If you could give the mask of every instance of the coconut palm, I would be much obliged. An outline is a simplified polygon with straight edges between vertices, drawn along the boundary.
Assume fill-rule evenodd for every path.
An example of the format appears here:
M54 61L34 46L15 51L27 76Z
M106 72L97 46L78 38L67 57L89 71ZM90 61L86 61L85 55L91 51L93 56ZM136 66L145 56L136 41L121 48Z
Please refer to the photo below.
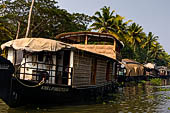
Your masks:
M148 55L149 58L147 59L155 59L160 57L158 56L161 56L163 54L164 50L162 46L161 47L160 43L156 42L156 44L155 42L153 46L151 46L150 51Z
M98 32L106 33L115 34L119 36L118 38L124 42L126 42L125 37L124 39L127 29L126 31L127 27L127 25L130 21L131 23L131 20L129 20L125 22L123 21L124 19L125 18L119 15L118 14L114 15L115 10L110 11L110 7L103 6L105 7L101 8L101 12L97 11L93 17L91 18L95 21L94 22L91 26L91 29L96 30L98 30Z
M131 43L131 47L132 45L135 53L138 46L139 47L140 47L142 40L146 35L143 31L143 30L142 26L137 25L139 24L133 23L128 27L127 31L128 35L127 40L129 43L130 45Z
M141 47L146 49L146 57L145 62L147 62L149 58L150 55L148 54L152 52L151 48L156 46L158 38L160 37L156 36L153 36L155 35L151 32L149 32L148 37L147 35L144 41L144 42Z
M111 29L112 21L113 21L115 17L114 18L113 13L116 11L112 10L110 13L110 7L103 6L105 7L101 8L102 13L101 13L98 11L96 12L94 16L92 16L92 18L94 21L95 22L91 25L91 29L96 30L98 30L98 32L107 33L109 33Z

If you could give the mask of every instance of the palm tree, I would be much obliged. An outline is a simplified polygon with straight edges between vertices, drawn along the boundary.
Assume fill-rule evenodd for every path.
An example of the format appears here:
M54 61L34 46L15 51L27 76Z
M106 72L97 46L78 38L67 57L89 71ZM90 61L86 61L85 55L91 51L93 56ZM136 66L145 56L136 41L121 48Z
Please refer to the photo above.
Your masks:
M133 23L128 27L127 31L128 35L127 40L129 43L129 45L130 43L132 47L133 45L133 49L135 53L138 46L139 47L140 47L142 40L146 35L143 31L143 30L142 26L137 25L139 24Z
M119 38L124 42L126 42L125 37L125 36L127 29L127 24L133 20L129 20L125 22L123 21L124 19L125 18L119 15L118 14L114 15L115 10L110 11L110 7L103 6L105 7L101 8L101 12L97 11L93 17L91 18L95 21L94 22L91 26L91 29L96 30L98 30L98 32L107 33L114 34L118 36L117 38Z
M110 7L103 6L105 7L101 8L102 14L98 11L95 13L95 16L92 16L92 18L94 21L94 22L91 26L92 28L90 29L97 30L99 31L97 32L108 33L109 33L111 29L112 21L113 21L115 17L114 18L113 14L115 11L114 10L110 12Z
M153 36L155 35L151 32L149 32L148 37L147 35L144 41L144 42L141 47L146 49L146 55L145 64L148 60L150 55L148 54L152 52L151 48L156 47L158 38L160 37L156 36Z
M150 51L148 55L149 58L147 59L155 59L159 58L159 55L160 57L163 53L164 51L163 47L159 44L161 43L156 42L152 45L154 46L151 46Z

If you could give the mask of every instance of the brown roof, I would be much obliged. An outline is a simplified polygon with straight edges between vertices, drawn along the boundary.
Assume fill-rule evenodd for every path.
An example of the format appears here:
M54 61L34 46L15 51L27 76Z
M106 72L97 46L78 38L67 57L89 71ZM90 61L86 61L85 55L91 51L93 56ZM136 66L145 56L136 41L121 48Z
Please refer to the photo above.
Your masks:
M135 63L139 64L140 64L140 63L134 60L130 59L122 59L123 62L130 63L134 63L137 64Z
M102 36L105 37L107 36L111 38L116 38L118 41L118 38L110 34L106 33L93 32L83 31L81 32L74 32L62 33L56 36L57 39L64 37L63 38L66 36L71 35L95 35L93 36L98 35L99 37L99 34L101 38Z
M65 39L70 39L70 36L73 40L73 37L84 36L92 36L97 38L97 40L101 38L101 39L105 39L109 40L107 39L114 40L115 39L123 48L123 44L119 39L119 37L115 34L111 34L105 33L93 32L83 31L81 32L73 32L63 33L56 36L56 39L60 39L58 40Z
M97 54L103 55L113 59L116 59L116 52L114 50L114 46L112 45L86 45L76 44L71 45L75 47L78 49L90 52Z
M144 73L144 66L141 64L125 64L125 67L127 71L126 74L126 76L137 76L145 74Z

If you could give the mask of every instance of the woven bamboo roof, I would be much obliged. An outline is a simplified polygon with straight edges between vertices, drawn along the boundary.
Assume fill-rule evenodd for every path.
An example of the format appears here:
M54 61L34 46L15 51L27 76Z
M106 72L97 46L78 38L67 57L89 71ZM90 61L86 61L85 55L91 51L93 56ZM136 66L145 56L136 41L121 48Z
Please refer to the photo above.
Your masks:
M97 54L103 55L116 60L116 53L113 48L115 47L112 45L88 45L76 44L71 45L78 49L90 52Z
M126 63L124 64L127 71L126 74L126 76L137 76L145 74L144 73L144 66L138 62L134 60L130 59L121 59L123 60L121 61Z

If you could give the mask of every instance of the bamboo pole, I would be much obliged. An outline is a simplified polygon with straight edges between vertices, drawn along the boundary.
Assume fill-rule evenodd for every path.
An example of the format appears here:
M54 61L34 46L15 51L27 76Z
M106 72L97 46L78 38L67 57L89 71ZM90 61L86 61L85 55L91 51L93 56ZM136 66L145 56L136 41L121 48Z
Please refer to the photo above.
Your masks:
M34 0L32 0L32 3L30 8L28 21L27 29L25 37L26 39L28 36L30 25L31 17L32 9L34 4Z

